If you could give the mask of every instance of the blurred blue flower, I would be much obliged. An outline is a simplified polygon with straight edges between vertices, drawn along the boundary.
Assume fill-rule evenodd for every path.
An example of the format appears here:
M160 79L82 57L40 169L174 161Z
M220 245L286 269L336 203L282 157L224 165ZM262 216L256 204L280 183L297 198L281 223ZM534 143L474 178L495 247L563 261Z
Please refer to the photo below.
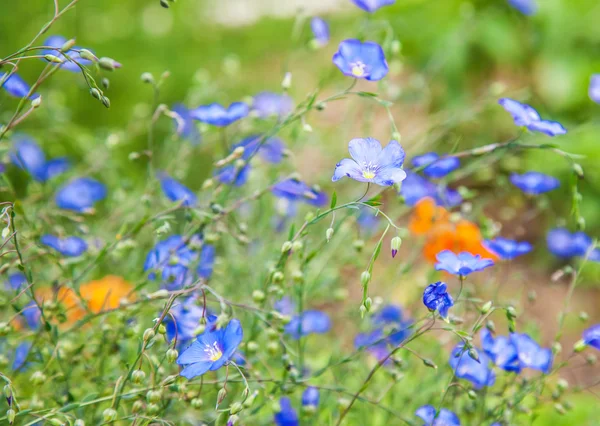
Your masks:
M77 257L87 251L87 243L81 238L74 236L67 237L62 239L56 236L47 234L40 238L41 243L52 248L65 256L72 257Z
M539 172L530 171L522 174L512 173L510 177L511 183L523 191L524 193L532 195L537 195L551 191L561 186L559 180L553 177Z
M388 74L388 65L383 50L380 45L374 42L364 42L354 39L350 39L341 42L338 50L333 57L333 63L341 70L344 75L356 78L365 79L369 81L375 81L380 80Z
M327 204L328 199L327 195L323 192L310 187L307 184L296 179L287 179L274 185L271 191L276 197L286 199L292 202L298 202L300 201L317 207L321 207Z
M508 98L503 98L499 100L499 104L508 112L512 115L515 125L519 126L523 126L534 132L540 132L550 136L554 136L567 133L566 129L559 123L554 121L542 120L538 112L533 107Z
M177 359L177 364L185 366L180 375L189 379L202 375L208 371L216 371L231 360L243 338L243 331L240 321L236 319L232 319L223 329L208 329L195 340Z
M252 108L253 110L259 118L267 118L273 116L281 117L286 116L292 112L294 105L292 98L285 94L280 94L264 91L254 96Z
M0 88L2 88L10 95L19 98L23 98L27 96L31 88L20 76L15 73L11 74L5 81L4 78L8 74L4 72L0 72ZM41 95L35 93L28 97L33 100L39 97Z
M83 48L75 45L73 48L63 53L53 49L46 49L42 51L42 55L53 55L65 61L61 64L53 64L59 66L63 69L73 72L81 72L81 68L75 63L72 61L75 61L84 66L88 66L92 64L90 60L81 58L80 53L73 50L79 50ZM59 49L68 41L65 37L57 35L48 37L44 42L43 46L51 47Z
M600 324L597 324L590 327L583 332L582 337L585 344L593 347L600 350Z
M207 280L211 277L213 272L215 260L216 253L216 249L213 245L205 244L201 249L199 261L197 269L197 273L199 277Z
M290 316L294 314L295 309L295 305L291 298L289 296L285 296L280 299L274 303L274 309L280 313L284 315Z
M349 141L349 152L353 159L346 158L337 163L332 180L335 182L346 176L351 178L360 182L365 182L374 183L381 186L389 186L402 181L406 178L406 174L402 168L405 155L404 151L398 142L393 140L383 149L379 141L372 138L359 138Z
M44 182L51 178L64 172L69 169L70 165L69 161L64 157L55 158L46 162L45 154L31 137L24 135L19 135L14 138L15 142L10 153L11 162L20 168L28 172L36 181Z
M431 152L412 158L412 165L415 167L424 167L423 172L426 175L431 178L441 178L452 172L460 167L460 162L459 158L451 156L445 156L440 159L440 157L436 152Z
M318 389L314 387L310 386L305 389L302 395L302 405L305 406L310 406L317 407L319 403L320 397L320 393Z
M175 202L182 202L182 206L191 207L195 206L197 202L197 198L193 191L188 188L175 179L163 172L159 172L157 176L160 181L163 192L168 199Z
M292 339L297 340L312 333L321 334L328 332L331 327L331 322L329 316L324 312L316 310L307 310L298 315L293 316L290 322L285 325L284 331L291 336Z
M192 275L189 270L190 265L197 259L197 253L191 249L181 235L173 235L164 240L157 243L153 249L148 253L144 266L144 271L150 271L149 278L153 280L156 278L156 273L160 273L164 287L170 290L174 290L190 284L192 280Z
M190 115L193 119L216 126L223 127L227 126L247 116L249 112L249 108L248 105L242 102L233 102L227 109L218 103L214 103L207 105L202 105L190 111Z
M589 90L589 95L590 99L596 103L600 104L600 74L593 74L591 77L590 81Z
M26 366L28 357L32 347L32 342L24 342L19 344L15 350L14 358L12 366L12 369L16 371L17 370L21 369Z
M461 252L458 255L448 250L444 250L436 255L438 262L435 266L436 271L443 270L449 273L460 276L466 276L474 272L480 271L495 264L494 260L483 258L479 255L474 255L467 252Z
M15 272L17 273L13 273L8 276L8 280L6 283L8 288L15 290L19 290L22 286L27 284L27 280L25 275L24 274L20 272Z
M33 330L37 330L39 326L41 317L41 312L36 303L32 300L24 307L21 313L25 320L28 327Z
M378 227L381 221L377 214L377 212L367 207L361 207L357 220L358 225L364 230L370 233L375 231Z
M428 197L434 199L437 205L449 208L459 205L462 201L462 197L456 190L450 189L444 186L434 184L418 174L408 170L406 172L407 176L401 185L400 193L404 199L405 203L409 206L414 206L418 201Z
M512 343L516 348L520 365L523 368L529 368L539 370L547 374L551 370L553 358L551 349L547 348L542 348L529 336L525 334L511 333L510 338Z
M56 194L55 201L58 207L64 209L71 210L82 213L87 211L93 207L95 203L105 198L107 194L107 190L105 185L91 178L85 177L81 177L73 180L60 188Z
M522 369L519 360L517 350L508 336L497 336L495 339L487 328L483 328L480 334L482 346L482 348L497 366L507 371L519 373Z
M537 7L536 0L508 0L509 4L513 7L518 10L525 15L534 15L537 11Z
M181 121L174 119L174 122L178 133L184 138L190 141L193 145L197 145L201 140L201 136L199 131L191 115L191 111L184 105L179 103L172 106L172 111L179 115Z
M372 13L384 6L394 4L396 0L352 0L355 5L364 10L368 12Z
M484 352L478 351L479 362L472 358L464 348L461 342L453 350L450 357L449 363L455 373L456 377L470 381L477 390L486 386L492 386L495 382L496 376L494 372L490 367L491 360Z
M447 318L449 308L455 305L452 296L447 291L447 285L443 282L437 282L432 284L431 284L424 290L423 297L423 303L430 311L438 311L440 316L443 318Z
M600 261L600 248L595 248L588 254L593 244L593 239L583 232L576 232L572 234L565 228L556 228L548 232L547 237L547 243L548 249L551 253L560 258L583 257L588 255L588 260L598 262Z
M377 329L370 332L357 334L354 340L354 348L359 349L363 348L367 351L379 361L381 361L387 357L391 350L388 349L387 342L387 337L385 337L382 329Z
M492 240L485 240L484 245L487 249L498 255L501 259L510 260L522 255L529 253L533 248L531 244L525 241L521 242L500 237L498 237Z
M274 423L278 426L299 426L299 418L297 413L293 407L291 401L288 397L282 397L279 402L280 407L280 411L274 415Z
M425 423L423 426L460 426L460 421L457 415L448 409L442 408L436 418L436 409L431 405L426 405L419 408L415 413L416 416L422 419Z
M169 311L171 315L167 315L164 320L166 327L166 334L170 343L177 335L178 347L185 347L193 340L195 336L194 332L198 327L203 314L203 308L197 305L195 297L190 297L183 301L173 306Z
M412 334L412 320L409 318L405 318L402 308L399 306L390 304L382 307L379 311L374 314L372 319L374 324L379 327L383 327L387 335L389 343L393 346L397 346L408 337Z
M328 23L323 19L319 17L313 17L310 22L311 29L313 34L314 38L318 44L318 45L322 46L327 44L330 38L330 34L329 27Z

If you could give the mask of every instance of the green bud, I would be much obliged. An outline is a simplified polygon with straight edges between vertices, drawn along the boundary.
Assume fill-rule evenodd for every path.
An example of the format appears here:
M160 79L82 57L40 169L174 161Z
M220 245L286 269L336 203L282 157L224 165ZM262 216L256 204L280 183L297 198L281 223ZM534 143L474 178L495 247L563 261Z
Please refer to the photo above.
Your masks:
M364 240L359 240L361 239L353 241L353 245L354 249L358 252L361 252L364 248L365 244Z
M137 369L139 370L134 370L132 373L132 382L136 384L139 384L143 382L146 376L145 372L141 370Z
M476 349L471 347L470 349L469 347L468 353L469 357L478 362L480 362L479 359L479 355Z
M363 305L361 305L359 309L359 311L361 318L364 318L367 312L367 308Z
M74 426L85 426L85 421L82 419L76 419L74 423Z
M579 313L579 319L583 322L584 322L588 321L589 317L589 315L585 312L583 311Z
M104 88L105 89L109 89L110 85L110 83L109 79L105 78L102 78L101 81L101 83Z
M259 346L257 342L253 341L250 341L246 343L246 350L248 353L249 354L253 354L257 352L259 348Z
M574 163L573 166L573 170L576 175L581 179L585 178L584 177L584 171L581 165L577 163Z
M558 403L557 402L554 406L555 411L562 415L566 414L566 411L562 404Z
M7 409L6 415L8 422L12 425L16 416L16 414L15 410L11 409L9 409L8 411Z
M108 408L103 411L103 416L104 422L110 422L114 421L117 417L117 411L112 408Z
M477 393L475 391L471 390L469 390L467 394L470 399L473 400L477 399Z
M169 349L168 351L167 349L166 356L167 362L171 363L175 362L179 355L178 351L175 349Z
M225 388L221 388L218 393L217 396L217 406L224 400L227 394L227 390Z
M281 251L282 253L286 253L290 251L292 248L292 244L290 241L286 241L282 246Z
M41 95L31 101L31 104L33 108L37 108L41 105L42 101L42 97Z
M361 278L361 283L363 287L369 286L368 285L368 284L371 278L371 275L369 271L363 271L360 278Z
M489 313L492 307L492 301L489 301L483 305L480 310L481 314L485 315L485 314Z
M95 88L91 88L93 89L90 89L90 94L95 98L99 100L101 100L102 96L99 90Z
M166 334L166 329L165 325L161 323L158 328L158 333L162 335Z
M264 292L260 290L254 290L252 293L252 297L255 303L260 303L264 301L266 296Z
M155 333L153 329L152 328L148 328L144 331L143 336L143 340L147 342L148 341L155 337Z
M157 414L160 410L160 406L154 403L151 403L147 405L146 410L148 414L153 415Z
M557 381L557 387L559 390L559 391L563 392L568 389L569 385L568 381L562 378Z
M31 383L36 386L41 385L45 383L47 378L45 374L44 373L40 371L35 371L32 375L30 379Z
M423 364L428 367L435 369L437 369L438 368L436 364L432 361L428 359L423 359Z
M247 408L251 407L256 398L258 394L258 391L254 391L251 395L247 397L243 404L244 407Z
M593 365L596 364L597 360L597 359L596 355L592 354L588 354L586 357L586 361L589 365Z
M401 245L402 241L400 237L399 236L395 236L397 237L392 238L391 243L391 251L392 257L395 257Z
M12 397L12 389L10 385L8 384L4 386L3 390L4 396L8 399Z
M45 56L44 54L44 59L48 61L48 62L60 64L64 62L62 59L54 55L50 54L46 54Z
M195 398L191 400L191 406L195 409L201 409L203 406L203 400L199 398Z
M142 83L143 82L149 84L154 84L155 81L153 76L152 74L148 72L144 72L141 76Z
M81 49L79 53L79 56L83 59L88 60L94 62L96 62L98 59L92 52L87 49Z
M298 240L292 243L292 251L294 252L298 252L302 250L303 249L303 245L302 241Z
M392 140L396 140L397 142L401 142L402 136L401 138L401 134L397 131L394 131L392 134Z
M284 78L281 84L282 88L284 91L289 89L291 87L292 79L292 75L290 72L286 72L284 76Z
M98 64L102 69L109 71L113 71L118 68L119 68L123 65L116 61L111 58L105 57L103 57L99 59Z
M230 407L229 411L231 415L234 415L240 412L243 408L242 404L238 402L234 402Z
M267 351L272 355L276 355L279 350L279 343L275 341L272 341L267 344Z
M574 351L577 353L579 353L586 349L587 345L586 344L583 340L580 340L576 342L574 346Z
M334 233L334 229L330 227L326 230L326 240L329 242L331 239Z
M299 283L304 281L304 276L303 272L299 270L296 270L292 272L292 278L294 281Z
M552 351L554 355L558 354L562 352L562 346L559 342L555 342L552 346Z
M514 319L518 316L517 315L515 308L513 306L509 306L506 310L506 315L509 320Z
M151 390L147 392L146 396L146 400L150 403L158 403L162 398L162 393L159 391L153 390Z
M76 42L76 40L75 39L72 39L68 40L61 46L60 51L62 52L66 52L73 48Z
M370 311L372 304L372 299L369 297L368 296L365 300L365 308L368 310L366 311Z
M280 283L282 282L284 278L284 274L280 271L277 271L273 273L272 280L275 283Z
M133 405L132 408L132 412L135 413L140 412L144 407L144 403L140 400L136 400Z
M108 97L104 96L102 96L101 101L103 105L107 108L110 108L110 99Z

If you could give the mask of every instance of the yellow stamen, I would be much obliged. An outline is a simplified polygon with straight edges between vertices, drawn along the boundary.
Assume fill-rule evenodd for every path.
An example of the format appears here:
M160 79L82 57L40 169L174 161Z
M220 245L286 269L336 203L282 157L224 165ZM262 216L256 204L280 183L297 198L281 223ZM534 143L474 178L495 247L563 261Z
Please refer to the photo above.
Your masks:
M351 71L354 76L358 77L362 77L364 74L364 67L359 65L354 65L356 66L353 66Z
M375 173L374 173L370 171L364 171L363 173L363 177L366 179L373 179L375 177Z

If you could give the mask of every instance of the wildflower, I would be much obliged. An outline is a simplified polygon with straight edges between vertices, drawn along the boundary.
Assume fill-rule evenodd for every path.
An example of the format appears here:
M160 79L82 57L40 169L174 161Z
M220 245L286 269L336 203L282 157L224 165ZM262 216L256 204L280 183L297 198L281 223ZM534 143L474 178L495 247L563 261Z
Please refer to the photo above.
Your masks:
M491 360L484 352L478 352L479 361L477 361L470 356L464 348L462 343L456 346L453 350L450 357L449 364L454 370L456 377L470 381L477 390L486 386L492 386L495 382L496 377L494 372L489 366Z
M552 353L551 349L541 348L532 338L525 334L511 333L509 338L516 349L520 366L523 368L529 368L539 370L547 374L550 370L552 365Z
M425 422L424 426L460 426L460 421L457 415L451 411L444 408L440 409L439 415L436 416L436 409L431 405L426 405L419 408L415 413L416 416L420 418Z
M380 218L377 214L377 212L367 207L361 207L360 212L357 218L357 223L361 228L369 233L374 232L378 227L381 222Z
M56 236L47 234L40 238L41 243L52 248L65 256L72 257L76 257L81 255L87 251L87 243L81 238L73 236L64 238L60 238Z
M500 237L498 237L492 240L486 240L484 243L485 247L496 254L502 259L506 260L510 260L522 255L529 253L532 249L532 245L528 242L521 242Z
M18 74L14 73L8 77L6 77L8 73L0 72L0 88L2 88L10 95L19 98L23 98L27 97L31 89L30 87ZM30 101L36 99L41 95L35 93L29 96Z
M499 100L499 104L508 112L512 115L515 125L519 126L523 126L533 132L540 132L550 136L554 136L564 134L568 131L559 123L554 121L542 120L538 112L533 107L508 98L503 98Z
M24 342L19 344L15 350L12 368L15 371L20 370L26 367L28 357L30 353L31 349L33 345L32 342Z
M539 370L545 373L549 372L552 365L552 351L549 349L542 348L529 336L525 334L512 333L508 336L499 336L494 338L489 330L483 329L481 332L482 349L490 356L494 363L504 370L519 373L525 368L529 368Z
M354 345L356 349L364 348L379 361L381 361L387 358L390 352L387 346L387 342L382 330L383 329L377 329L367 333L361 333L357 334L354 340Z
M562 228L556 228L548 232L547 237L547 243L548 249L551 253L560 258L583 257L587 256L587 259L596 262L600 261L600 249L595 247L592 251L593 239L583 232L576 232L572 234L566 229Z
M585 330L582 335L584 343L597 349L600 350L600 324L597 324Z
M232 358L243 338L243 331L240 321L236 319L232 319L225 328L219 329L208 329L202 334L179 356L176 363L185 367L180 373L180 375L189 379L202 375L208 371L213 371L217 370L229 362Z
M296 202L300 201L317 207L321 207L327 204L328 199L326 194L323 192L310 187L307 184L296 179L288 179L275 184L270 191L277 197L286 199L292 202Z
M77 45L65 52L60 52L55 49L59 49L68 41L65 37L57 35L48 37L44 42L43 45L49 47L56 48L52 49L46 49L42 51L42 55L52 55L64 61L63 63L57 65L66 70L73 72L81 72L81 68L76 64L78 63L83 66L88 66L92 64L92 60L81 58L80 54L77 50L83 49Z
M248 105L242 102L233 102L227 109L217 103L200 106L190 111L190 115L193 119L220 127L225 127L247 116L249 112L249 108Z
M314 387L310 386L305 389L302 395L302 405L305 406L311 406L315 407L318 406L320 398L320 394L318 389Z
M364 10L368 12L372 13L384 6L390 5L394 4L396 0L352 0L355 5Z
M174 290L190 284L192 280L192 276L189 270L190 265L197 259L197 253L190 249L187 243L181 235L174 235L156 244L154 248L148 253L144 266L144 271L151 271L149 275L149 279L155 279L156 273L160 273L163 282L163 286L169 290Z
M464 277L474 272L480 271L495 264L494 260L483 258L479 255L474 255L468 252L461 252L458 255L448 250L444 250L436 255L438 262L435 266L435 270L443 270L449 273L463 277Z
M172 111L179 115L181 122L174 119L175 124L177 129L177 133L181 135L184 138L190 141L193 145L197 145L201 141L201 136L191 115L191 111L184 105L179 103L172 106Z
M422 200L426 198L430 198L434 200L435 204L449 208L459 205L462 201L461 195L456 191L441 185L437 185L429 181L425 178L409 170L405 172L407 176L403 182L400 191L405 203L409 206L415 206Z
M338 51L333 55L333 63L341 70L344 75L355 78L365 79L369 81L375 81L380 80L388 74L388 65L383 50L379 44L370 41L364 42L354 39L348 39L340 43Z
M551 191L561 186L559 180L553 177L539 172L530 171L520 175L516 173L511 174L510 179L511 183L523 191L524 193L532 195L537 195Z
M495 339L487 328L483 328L480 334L481 340L482 348L495 364L506 371L510 371L520 373L521 369L516 348L508 336L497 336Z
M593 74L591 77L590 81L589 90L589 95L590 99L596 103L600 104L600 74Z
M7 287L14 290L19 290L22 286L27 284L27 280L25 275L24 274L20 272L15 272L17 273L13 273L8 276L8 280L6 283Z
M316 310L307 310L298 315L293 316L290 322L285 325L285 332L290 335L292 339L297 340L312 333L321 334L328 332L331 327L331 322L329 317L326 313Z
M45 155L39 146L35 143L33 139L25 135L20 135L16 137L16 141L10 153L10 157L13 164L29 173L36 181L44 182L53 177L60 174L69 169L70 165L68 160L64 157L59 157L46 161Z
M297 413L293 407L290 399L286 397L282 397L279 402L280 410L274 417L274 423L278 426L299 426L299 418Z
M353 159L346 158L340 161L336 166L332 180L335 182L346 176L351 178L360 182L370 182L383 186L389 186L402 181L406 178L406 174L402 168L404 157L404 151L398 142L393 140L383 149L380 142L373 138L359 139L354 139L349 142L349 152Z
M415 167L423 167L423 173L432 178L441 178L452 172L460 167L460 162L459 158L451 156L446 156L441 158L436 152L431 152L412 158L412 165Z
M452 296L447 291L447 285L443 282L437 282L433 284L430 284L425 290L423 294L423 303L430 311L438 311L442 318L447 318L449 308L453 306L454 302Z
M166 327L166 333L169 343L176 337L179 348L187 346L195 337L195 332L204 313L204 309L196 303L196 297L190 297L180 303L177 303L171 308L170 313L164 320Z
M513 7L518 10L525 15L534 15L537 11L537 5L535 0L508 0L509 4Z
M252 109L259 118L267 118L273 116L282 117L286 116L292 112L294 104L292 98L285 94L280 94L264 91L266 92L261 92L254 96L253 101Z
M194 192L178 181L163 172L158 173L158 178L160 181L163 192L169 200L176 202L181 202L182 205L186 207L193 207L197 202L197 198Z
M54 302L58 304L66 314L66 324L70 324L81 319L85 315L85 311L79 303L79 298L75 292L70 288L63 286L61 286L56 289L45 287L40 289L35 292L35 296L38 303L42 306L47 302ZM28 323L33 330L38 328L41 314L34 302L31 302L34 307L29 310L29 316Z
M132 296L133 286L122 277L113 275L108 275L98 280L94 280L82 285L79 290L82 298L86 301L91 312L97 313L106 310L110 310L118 308L123 300L133 301L134 297Z
M373 323L379 327L383 327L388 334L388 340L392 346L396 346L399 344L412 334L412 330L410 327L412 320L404 317L404 314L401 307L389 304L382 307L378 312L373 315Z
M87 211L93 207L95 203L105 198L107 194L106 186L103 184L91 178L85 177L81 177L73 180L60 188L56 194L55 201L58 207L63 209L72 210L76 212L82 213Z
M328 23L323 19L319 17L313 17L310 22L311 29L314 37L314 39L319 46L323 46L327 44L329 40L330 36L329 27Z
M201 250L198 266L196 271L199 277L208 280L212 275L214 267L216 252L215 246L208 244L204 244Z

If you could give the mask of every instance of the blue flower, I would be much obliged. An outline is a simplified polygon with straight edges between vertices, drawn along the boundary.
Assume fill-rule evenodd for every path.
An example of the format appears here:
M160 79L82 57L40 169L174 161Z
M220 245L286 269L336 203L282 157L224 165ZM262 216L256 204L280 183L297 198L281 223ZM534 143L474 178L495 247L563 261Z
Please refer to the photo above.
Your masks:
M288 315L289 316L293 315L295 309L295 305L292 300L289 296L284 296L279 300L274 303L274 309L284 315Z
M384 6L390 5L394 4L396 0L352 0L355 5L364 10L368 12L372 13Z
M488 329L484 328L480 333L482 348L497 366L507 371L519 373L521 372L522 368L519 362L517 350L511 340L508 336L498 336L494 338Z
M144 266L144 271L150 271L149 278L156 279L156 273L160 273L163 282L163 286L170 290L174 290L190 284L192 280L192 275L189 269L191 265L197 258L197 253L191 249L181 235L174 235L156 244L154 248L148 254Z
M582 337L585 344L593 347L600 350L600 323L590 327L583 332Z
M19 290L22 286L27 284L27 280L25 275L24 274L20 272L15 272L17 273L13 273L8 276L8 280L6 283L8 288L15 290Z
M203 314L203 308L197 305L195 297L191 297L180 303L177 304L171 308L170 313L165 319L168 342L173 340L177 335L178 347L183 347L193 340L195 336L194 332L198 327Z
M60 188L56 194L55 201L58 207L64 209L71 210L82 213L92 209L95 203L105 198L107 194L106 186L92 178L84 177L75 179Z
M529 336L525 334L511 333L509 338L516 349L520 366L523 368L529 368L539 370L547 374L551 370L553 358L551 349L546 348L542 348Z
M219 329L208 329L195 340L178 358L176 363L185 367L180 373L180 375L189 379L202 375L208 371L216 371L231 360L243 338L243 331L240 321L236 319L232 319L225 328Z
M508 0L509 4L513 7L518 10L525 15L534 15L537 11L537 5L535 0Z
M180 121L175 119L174 120L175 125L178 133L184 138L190 141L193 145L197 145L201 141L201 136L191 115L191 111L184 105L179 103L172 106L172 111L176 113L180 117Z
M529 253L533 247L529 242L521 242L500 237L498 237L492 240L486 240L484 243L485 247L496 254L502 259L506 260L510 260L522 255Z
M499 104L508 112L512 115L515 125L519 126L523 126L533 132L540 132L550 136L554 136L567 133L566 129L559 123L554 121L542 120L538 112L533 107L508 98L503 98L499 100Z
M272 116L283 117L288 115L292 112L294 105L292 98L285 94L279 94L265 91L254 96L252 108L253 110L259 118L267 118Z
M314 387L310 386L305 389L302 395L302 405L305 406L310 406L314 407L318 406L320 398L320 394L318 389Z
M33 330L37 330L39 326L41 317L41 312L36 303L32 300L22 309L21 315L23 316L28 327Z
M328 23L323 19L319 17L313 17L310 22L311 29L314 37L318 45L322 46L327 44L330 38L330 34L329 27Z
M411 323L412 325L412 320L404 317L404 315L401 307L389 304L382 307L373 317L373 323L379 327L383 327L388 334L387 335L389 343L393 346L397 346L408 337L412 334Z
M593 74L591 77L590 81L589 90L589 95L590 99L596 103L600 104L600 74Z
M55 158L46 162L45 154L37 144L30 137L23 135L15 137L16 141L10 153L11 162L20 168L28 172L36 181L44 182L53 177L69 169L70 165L68 160L63 157Z
M200 106L190 111L190 116L194 119L216 126L225 127L247 116L249 112L249 108L248 105L242 102L233 102L227 109L218 103L214 103L207 105Z
M197 198L193 191L188 188L187 187L165 173L162 172L158 174L163 192L170 201L182 202L182 205L188 207L193 207L197 202Z
M496 375L489 365L491 361L489 357L484 352L478 352L479 362L472 358L464 348L462 343L456 346L453 350L450 357L449 364L453 369L456 377L470 381L477 390L486 386L492 386L495 382Z
M307 184L296 179L288 179L275 184L271 190L276 197L285 199L295 203L300 201L317 207L321 207L327 204L328 199L327 195L323 192L310 187Z
M460 421L457 415L448 409L442 408L436 418L436 409L431 405L426 405L419 408L415 413L416 416L420 418L425 422L424 426L460 426Z
M354 348L359 349L364 348L379 361L381 361L387 358L390 352L387 346L387 340L381 328L368 333L361 333L357 334L354 340Z
M297 340L307 335L315 333L322 334L328 332L331 327L331 322L329 317L326 313L316 310L307 310L298 315L293 316L290 322L285 326L284 331L291 336L292 339Z
M358 216L357 221L358 225L364 230L368 232L374 232L378 227L381 221L377 214L377 212L367 207L362 207Z
M432 178L441 178L452 172L460 167L460 162L459 158L451 156L444 156L442 159L436 152L431 152L412 158L412 165L415 167L424 167L423 172L426 175Z
M52 235L45 235L40 238L41 243L52 248L65 256L72 257L76 257L82 254L87 251L87 243L83 239L74 236L63 238L62 239L56 236Z
M299 426L299 418L297 413L293 407L290 399L286 397L282 397L279 402L280 407L280 411L274 415L274 421L277 426Z
M350 39L341 42L338 50L333 57L333 62L342 72L346 76L374 81L380 80L388 74L388 66L382 47L376 43L368 41L364 43L355 39Z
M572 234L566 229L562 228L556 228L548 232L547 237L547 245L550 252L556 256L561 258L582 257L588 255L588 260L597 262L600 261L600 248L595 248L588 254L593 244L593 239L583 232L576 232Z
M0 72L0 88L2 88L10 95L19 98L23 98L27 96L31 88L20 76L14 73L8 77L5 81L4 79L7 74L8 73ZM39 97L39 95L35 93L28 97L33 100Z
M430 311L438 311L442 318L447 318L449 308L455 305L452 296L447 291L447 285L443 282L438 282L429 285L425 290L423 294L423 303Z
M444 186L434 184L423 177L409 170L406 172L407 176L403 182L401 187L400 192L405 202L408 206L413 206L424 198L430 198L434 199L437 205L449 208L459 205L462 201L462 198L458 191L450 189Z
M346 158L337 163L332 180L335 182L346 176L358 181L363 182L375 183L381 186L389 186L402 181L406 178L406 174L402 168L405 155L404 151L398 142L393 140L383 149L380 142L373 138L359 139L354 139L349 142L349 152L353 159Z
M81 58L80 53L74 50L81 50L82 48L78 46L74 46L73 48L63 53L53 49L47 49L42 51L42 55L53 55L65 61L61 64L53 64L59 66L63 69L73 72L81 72L81 68L75 63L73 61L77 62L83 66L88 66L92 64L91 60ZM46 39L43 45L59 49L68 41L65 37L57 35L51 36Z
M442 270L455 275L466 276L474 272L480 271L495 264L494 260L484 258L482 259L480 255L474 255L467 252L462 252L458 255L448 250L444 250L436 255L438 262L435 266L436 271Z
M199 277L208 280L212 275L214 267L216 252L216 248L212 245L207 244L203 245L200 253L200 257L197 269L197 273Z
M16 371L26 366L28 357L32 347L32 342L24 342L19 344L15 350L14 358L12 366L12 369Z
M511 174L510 179L511 183L523 191L524 193L532 195L537 195L551 191L561 186L559 180L553 177L539 172L530 171L520 175L516 173Z

